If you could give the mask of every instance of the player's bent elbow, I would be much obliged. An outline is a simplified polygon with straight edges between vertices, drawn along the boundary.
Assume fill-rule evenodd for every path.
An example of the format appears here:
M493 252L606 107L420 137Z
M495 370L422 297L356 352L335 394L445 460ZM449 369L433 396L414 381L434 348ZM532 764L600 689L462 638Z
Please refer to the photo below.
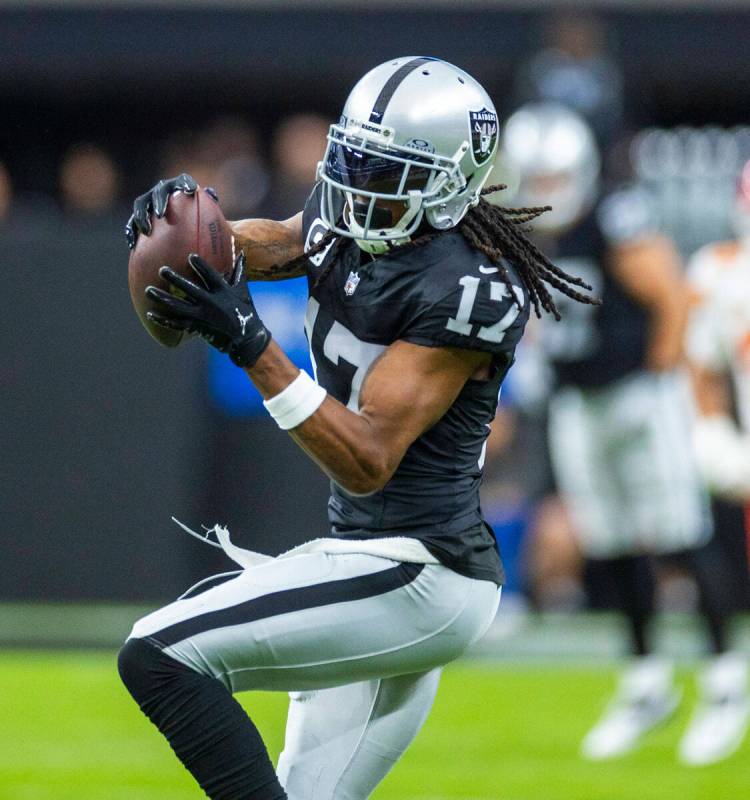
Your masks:
M362 497L371 495L383 489L391 476L385 476L380 478L373 476L362 475L354 477L348 477L345 481L336 481L348 494Z
M345 484L339 483L340 486L350 495L358 497L365 497L374 494L382 489L387 481L381 484L367 481L349 481Z
M368 497L378 491L378 487L372 487L368 484L356 482L351 482L346 485L339 483L339 485L345 492L353 497Z
M391 478L395 468L391 468L385 460L377 458L362 458L357 460L357 468L342 481L337 481L342 488L348 493L355 496L367 496L382 490Z

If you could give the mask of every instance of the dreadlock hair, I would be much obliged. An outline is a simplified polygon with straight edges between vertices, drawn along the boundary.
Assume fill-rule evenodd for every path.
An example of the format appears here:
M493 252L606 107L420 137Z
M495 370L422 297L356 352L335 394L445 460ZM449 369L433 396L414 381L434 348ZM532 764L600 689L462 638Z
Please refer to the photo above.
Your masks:
M502 261L503 257L509 259L515 266L532 302L537 317L541 317L541 309L551 314L559 321L560 314L546 285L552 286L564 295L584 304L599 305L601 300L577 291L574 286L591 292L593 288L580 278L569 274L552 263L526 235L529 223L544 213L551 210L551 206L511 208L492 205L484 197L507 188L503 183L483 188L478 205L470 209L459 224L459 230L469 244L484 254L498 267L511 295L515 298L508 272Z
M509 259L514 265L529 295L537 317L541 317L541 309L560 320L560 314L546 285L552 286L566 296L584 304L599 305L601 300L577 291L574 286L591 292L592 287L579 278L571 275L553 264L526 235L529 231L528 224L542 214L551 210L551 206L510 208L490 204L484 197L507 188L503 183L483 188L478 204L470 209L458 225L458 229L470 246L484 254L498 268L511 296L520 308L521 303L513 290L511 280L503 259ZM333 231L328 231L309 251L287 263L270 269L286 272L290 272L306 264L307 259L325 250L334 238ZM315 287L324 282L335 265L343 237L337 237L333 246L329 262L316 280ZM409 248L422 246L443 232L434 229L397 248L399 253Z

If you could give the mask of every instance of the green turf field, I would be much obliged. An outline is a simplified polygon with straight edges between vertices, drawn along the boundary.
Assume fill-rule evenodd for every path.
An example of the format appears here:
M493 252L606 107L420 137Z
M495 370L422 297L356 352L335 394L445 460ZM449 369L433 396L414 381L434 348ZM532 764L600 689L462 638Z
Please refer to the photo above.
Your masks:
M750 796L750 747L747 742L739 753L720 766L693 770L676 765L674 749L687 718L688 708L650 737L641 752L608 765L587 765L576 756L577 744L612 687L615 673L611 668L538 667L467 662L447 668L434 710L419 738L374 796L378 800L632 800L736 800ZM0 655L0 799L7 800L185 800L202 797L161 738L135 707L117 680L113 652L8 652ZM281 743L286 700L284 695L257 694L241 696L263 733L275 758ZM692 682L685 672L681 677L692 698Z

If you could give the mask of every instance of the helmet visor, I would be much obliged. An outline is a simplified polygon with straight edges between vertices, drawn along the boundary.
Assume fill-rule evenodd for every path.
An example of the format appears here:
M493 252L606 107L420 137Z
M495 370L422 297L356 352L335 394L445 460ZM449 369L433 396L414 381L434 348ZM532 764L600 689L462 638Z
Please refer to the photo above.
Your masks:
M355 193L359 192L398 197L415 190L424 193L435 167L431 159L410 155L408 162L398 151L368 143L366 149L331 139L324 166L326 176L336 183Z

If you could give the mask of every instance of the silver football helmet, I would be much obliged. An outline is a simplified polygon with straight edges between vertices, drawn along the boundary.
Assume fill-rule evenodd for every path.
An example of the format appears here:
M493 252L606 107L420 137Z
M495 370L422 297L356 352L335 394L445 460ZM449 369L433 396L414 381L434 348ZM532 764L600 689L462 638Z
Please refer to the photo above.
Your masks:
M481 190L490 173L497 151L498 127L496 111L487 93L471 76L447 62L427 57L402 57L386 62L367 73L355 86L347 99L340 122L331 126L325 156L318 166L318 179L323 182L321 216L324 223L338 235L356 239L361 248L376 254L408 241L424 219L437 230L456 226L471 206L478 203Z
M534 223L535 229L557 233L565 229L577 221L592 207L597 195L601 162L599 152L591 128L579 114L559 104L547 103L536 103L523 106L508 118L504 128L502 143L502 157L517 174L519 187L513 203L523 206L552 206L552 211L542 215Z

